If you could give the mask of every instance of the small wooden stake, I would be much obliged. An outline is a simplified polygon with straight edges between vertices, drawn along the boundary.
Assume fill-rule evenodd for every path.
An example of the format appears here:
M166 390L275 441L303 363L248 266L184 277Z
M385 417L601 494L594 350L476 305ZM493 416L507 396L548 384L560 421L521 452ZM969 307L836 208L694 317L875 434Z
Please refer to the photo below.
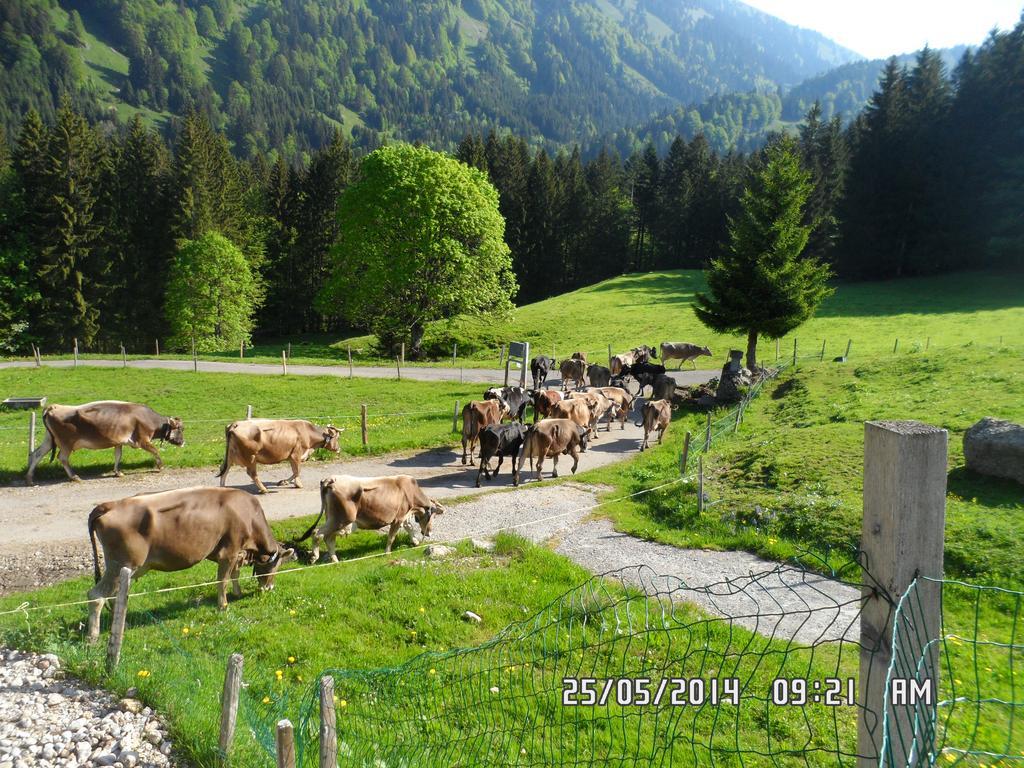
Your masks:
M712 430L712 416L710 410L707 414L706 426L705 445L704 449L706 453L706 451L710 450L712 439L711 428Z
M35 350L36 363L37 367L41 367L41 351L39 347L36 347Z
M31 410L29 416L29 461L31 461L31 456L34 452L36 447L35 437L36 429L36 422L37 418L35 410Z
M899 342L898 336L895 340L893 349L893 353L894 355L897 351Z
M401 380L401 363L400 359L397 355L395 358L397 372L397 376L399 381Z
M792 363L794 367L797 365L797 352L798 346L796 337L794 338L793 345L793 356Z
M283 375L287 375L288 372L287 367L287 358L286 351L282 349L282 361Z
M826 340L823 340L821 350L819 357L819 362L823 361L824 356L826 347Z
M687 466L690 447L692 436L689 430L685 434L684 444L680 464L680 469L681 475L685 476Z
M352 355L351 344L348 344L347 347L348 362L349 368L349 378L351 379L353 376L353 366Z
M221 754L226 757L230 751L236 727L240 688L242 681L243 655L235 653L230 656L227 664L221 700L221 714L219 740L219 746Z
M251 405L247 405L246 408L246 420L251 420L252 418L253 410L253 406Z
M119 573L118 584L118 591L114 606L111 633L108 645L106 661L107 672L112 672L119 663L124 634L128 597L132 574L132 570L124 566Z
M367 408L365 403L361 405L361 432L362 444L364 448L368 446Z
M334 681L332 676L324 676L320 680L320 768L337 768L337 728L334 698Z
M698 497L698 513L702 513L704 506L704 493L703 488L704 484L703 469L703 457L702 455L698 457L698 487L697 491Z
M852 339L850 339L849 338L844 357L848 359L849 357L852 345Z
M287 719L283 719L277 723L276 738L277 768L295 768L295 761L296 759L294 741L294 733L292 723Z
M452 433L456 433L458 430L458 418L460 411L460 402L456 400L453 412Z

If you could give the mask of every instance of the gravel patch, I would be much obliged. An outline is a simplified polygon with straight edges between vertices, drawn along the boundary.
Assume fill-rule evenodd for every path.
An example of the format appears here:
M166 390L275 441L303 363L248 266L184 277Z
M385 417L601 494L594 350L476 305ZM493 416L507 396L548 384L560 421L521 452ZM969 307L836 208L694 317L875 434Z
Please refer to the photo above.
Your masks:
M58 657L0 649L0 768L113 766L119 768L177 766L164 722L135 698L118 699L104 691L90 688L73 679L62 677Z

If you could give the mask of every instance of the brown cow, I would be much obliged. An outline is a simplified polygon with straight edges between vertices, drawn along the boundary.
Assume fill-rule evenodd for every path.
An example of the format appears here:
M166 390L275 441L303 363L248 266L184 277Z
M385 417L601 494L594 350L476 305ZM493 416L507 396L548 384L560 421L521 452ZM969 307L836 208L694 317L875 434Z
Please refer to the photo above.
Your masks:
M662 358L662 362L665 363L670 359L680 359L679 370L685 362L691 362L695 371L696 370L695 359L700 356L711 356L712 354L708 347L686 342L662 342L660 346Z
M634 397L623 388L610 386L608 387L600 387L591 391L598 391L617 404L617 414L612 415L609 419L609 430L611 420L617 416L623 431L626 422L632 409L634 401Z
M567 397L571 400L582 400L587 403L591 414L590 428L593 439L598 439L597 430L600 420L608 414L607 431L610 431L610 423L617 410L617 405L600 391L592 389L587 391L570 393Z
M221 487L225 486L227 473L232 466L239 465L244 467L261 494L269 492L257 474L257 464L272 465L288 460L292 470L292 476L278 482L279 487L291 481L297 489L303 487L299 477L300 463L309 457L316 448L323 448L337 453L339 449L338 439L340 431L333 426L320 427L308 421L281 419L248 419L234 422L225 428L225 456L218 473Z
M634 352L629 352L613 356L610 361L610 370L612 376L619 376L623 375L623 371L636 362Z
M572 474L576 473L579 461L579 452L587 447L587 429L571 420L556 418L542 421L532 426L527 433L514 478L514 484L518 485L519 477L527 457L531 460L537 459L536 469L537 481L542 480L542 466L545 458L551 457L554 461L553 477L558 477L557 466L559 455L565 454L573 456Z
M164 466L153 440L167 441L176 446L184 446L183 427L181 419L164 417L145 405L120 401L97 401L77 406L55 405L47 406L42 413L46 434L40 446L30 456L25 482L32 486L35 467L46 453L57 454L70 481L81 481L69 463L69 455L79 448L94 449L114 448L114 474L118 477L122 476L119 466L124 445L142 449L154 455L158 472Z
M564 399L562 392L555 390L536 390L532 392L534 416L533 422L536 424L539 418L543 418L548 416L554 404Z
M129 567L135 580L148 571L177 571L189 568L205 559L218 563L218 607L226 610L228 581L232 580L234 596L240 597L239 571L243 565L252 564L261 588L266 591L273 588L274 575L280 565L294 556L294 550L281 547L273 535L258 500L242 490L210 487L195 487L177 490L139 495L98 504L88 516L88 529L93 553L96 584L87 594L91 602L88 633L90 642L98 638L100 614L106 599L115 593L121 568ZM101 579L96 542L98 537L103 549L105 569Z
M357 528L377 530L390 525L385 550L388 554L399 531L404 526L413 536L412 523L407 517L412 513L423 537L430 537L434 516L443 514L445 509L440 503L426 496L414 478L408 475L363 478L349 475L334 475L321 480L321 511L313 524L298 541L303 541L313 534L321 518L326 514L324 525L314 534L312 554L313 563L319 559L321 541L325 541L331 561L337 562L335 543L337 534L347 535Z
M562 390L567 392L569 381L575 382L577 391L584 385L585 381L586 364L583 360L570 359L568 360L563 360L560 366L560 373L562 380Z
M473 457L473 452L479 437L479 432L483 427L493 424L499 424L508 412L508 404L503 400L486 400L482 401L472 401L466 404L462 411L462 465L467 464L467 444L469 448L469 464L474 466Z
M572 353L571 359L582 361L585 365L588 362L587 357L585 352L577 351Z
M593 418L590 405L586 400L578 399L570 399L556 403L551 409L549 418L558 419L568 419L586 429L589 436L595 434L592 424Z
M644 403L641 409L641 421L644 431L644 435L640 450L645 450L649 445L648 439L651 432L658 430L658 443L662 444L664 434L671 421L671 412L675 409L668 400L653 400Z

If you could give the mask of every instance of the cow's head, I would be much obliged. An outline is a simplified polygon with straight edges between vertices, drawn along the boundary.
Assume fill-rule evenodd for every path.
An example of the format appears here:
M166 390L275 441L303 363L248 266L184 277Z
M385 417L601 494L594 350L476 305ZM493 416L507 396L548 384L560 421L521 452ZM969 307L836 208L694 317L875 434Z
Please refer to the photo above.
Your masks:
M158 439L167 441L176 446L180 447L184 445L183 423L181 419L176 417L171 417L162 425L160 429L154 436Z
M657 359L657 350L655 346L652 345L648 347L649 354L651 358L656 359Z
M580 425L576 425L577 432L579 437L581 451L587 451L588 439L590 433L588 428Z
M268 591L274 589L274 579L277 571L281 565L295 558L295 552L293 548L283 548L279 547L274 553L263 553L255 555L253 559L253 569L261 590Z
M700 351L700 355L708 356L712 356L712 352L710 350L708 346L704 346Z
M430 537L431 533L433 520L435 516L443 514L446 510L442 505L435 500L430 499L430 506L422 508L418 508L414 509L414 514L415 522L419 525L421 533L423 537Z
M323 435L323 448L330 451L335 452L339 452L339 440L340 430L332 425L328 425L324 428Z

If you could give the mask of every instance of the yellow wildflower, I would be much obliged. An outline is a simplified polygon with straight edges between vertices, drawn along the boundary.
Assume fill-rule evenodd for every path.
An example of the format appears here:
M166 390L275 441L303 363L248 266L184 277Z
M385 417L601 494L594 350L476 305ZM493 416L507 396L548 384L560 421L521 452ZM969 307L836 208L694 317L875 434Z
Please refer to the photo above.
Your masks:
M270 703L270 699L269 696L265 696L264 698L263 696L262 702L263 704L267 704Z
M288 663L290 664L294 664L295 662L295 657L293 656L289 656L288 659Z
M140 669L137 674L138 677L142 678L146 678L150 676L150 671L145 669Z
M184 635L188 635L190 631L190 629L187 625L182 628L182 634Z

